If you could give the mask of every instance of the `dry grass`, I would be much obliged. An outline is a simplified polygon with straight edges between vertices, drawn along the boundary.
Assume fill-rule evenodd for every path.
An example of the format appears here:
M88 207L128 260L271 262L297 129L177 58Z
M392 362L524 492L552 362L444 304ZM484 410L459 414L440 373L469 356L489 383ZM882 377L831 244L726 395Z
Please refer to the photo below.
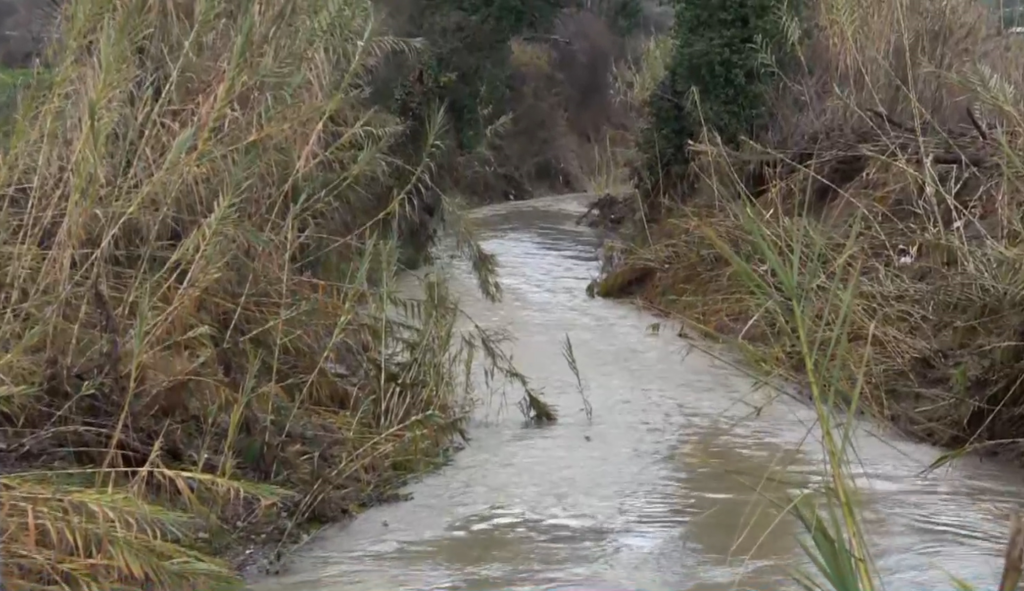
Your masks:
M598 144L591 146L591 153L584 158L581 173L584 178L583 187L588 193L622 195L633 193L632 174L641 159L636 141L644 124L647 100L665 73L672 46L670 36L653 36L640 43L635 56L630 56L614 64L611 73L611 98L617 109L626 114L627 123L619 130L609 130Z
M658 85L665 74L673 49L671 35L657 35L643 41L636 58L627 60L616 65L612 73L617 100L626 102L634 112L641 112L650 97L657 89Z
M874 0L865 4L830 0L818 6L814 39L792 39L802 50L802 70L788 79L770 136L737 154L723 149L711 138L697 147L699 190L651 232L654 242L635 253L632 266L657 270L644 298L663 309L683 315L710 332L738 337L767 371L803 375L806 369L794 323L799 316L813 335L834 335L849 345L841 355L831 350L827 363L835 378L849 387L863 371L862 407L920 438L954 449L1005 450L1019 461L1024 428L1018 412L1024 407L1024 307L1022 206L1024 202L1024 105L1018 92L1024 82L1024 49L1019 38L1001 37L985 9L971 0Z
M814 571L799 573L797 581L807 591L865 591L882 588L861 523L854 482L849 475L852 420L836 420L834 410L868 411L923 439L956 449L935 464L977 447L1010 451L1019 462L1024 425L1018 417L1024 404L1020 387L1024 381L1022 241L1024 106L1016 90L1024 83L1024 55L1017 39L998 38L986 12L972 0L875 0L865 3L825 0L815 15L815 39L792 39L802 51L802 71L788 78L770 135L739 153L724 149L712 135L696 147L695 195L665 196L665 219L637 233L630 256L595 286L595 293L616 297L640 288L643 301L679 318L708 335L733 339L764 372L804 384L822 428L827 477L819 496L793 499L784 507L797 517L807 534L800 540ZM1013 516L999 591L1019 588L1022 538L1020 516ZM954 578L954 587L966 591L972 587Z
M14 116L6 121L0 158L0 397L3 577L4 589L214 589L237 582L229 564L210 557L247 544L286 539L304 522L329 520L387 497L394 484L437 463L440 451L460 430L465 408L469 351L480 343L454 330L457 311L440 282L430 283L422 300L400 300L393 290L401 241L424 220L418 209L432 194L428 174L443 113L434 121L420 162L398 162L388 154L404 127L365 105L365 79L385 52L416 50L416 45L378 34L368 0L329 0L169 3L88 0L73 3L51 70L28 81ZM464 232L459 235L486 292L495 295L494 264ZM521 381L492 342L483 355Z
M804 384L821 423L827 473L823 504L799 497L787 505L808 534L800 541L815 567L797 578L804 590L866 591L880 587L849 473L852 421L836 421L833 410L868 411L920 438L956 449L936 464L973 448L998 448L1021 455L1024 366L1022 295L1022 170L1018 156L1024 147L1024 106L1016 92L1024 80L1024 55L1016 40L997 37L985 12L972 1L873 0L867 4L828 0L819 4L815 39L793 39L802 50L802 72L788 79L770 136L738 153L727 151L711 136L695 148L696 195L666 197L666 218L638 235L630 258L595 289L611 296L643 285L642 300L711 335L732 338L764 372ZM1017 590L1020 576L1021 521L1013 517L1000 591ZM971 589L965 582L952 580L957 589Z

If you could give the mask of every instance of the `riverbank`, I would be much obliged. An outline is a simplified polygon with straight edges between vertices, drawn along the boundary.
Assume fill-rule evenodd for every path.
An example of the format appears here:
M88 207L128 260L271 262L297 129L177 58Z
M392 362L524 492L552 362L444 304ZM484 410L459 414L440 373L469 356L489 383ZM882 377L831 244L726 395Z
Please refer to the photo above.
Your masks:
M496 206L471 214L487 247L502 261L503 301L495 305L475 296L474 279L463 271L452 273L451 289L467 314L489 328L504 328L517 337L512 354L561 414L556 426L526 429L514 408L471 424L472 444L449 466L412 487L413 499L373 509L345 528L330 528L295 555L288 573L253 585L257 591L323 591L463 585L479 589L536 589L587 583L636 589L674 589L719 583L730 587L796 589L790 568L807 564L797 541L810 540L800 523L782 516L788 500L800 495L813 503L829 498L822 480L833 474L823 462L817 413L804 402L779 396L731 367L734 357L696 352L669 330L669 325L627 303L585 298L584 289L594 272L595 235L576 221L588 203L582 197L572 206L556 199ZM1021 471L969 458L929 478L919 474L938 453L933 446L914 444L861 421L840 421L835 431L852 426L847 483L856 488L853 508L868 539L873 571L888 584L924 589L948 585L950 572L981 589L996 587L1007 511L1012 510ZM835 531L834 513L818 504L817 528L826 523ZM565 359L569 341L580 382ZM844 554L822 548L825 558Z
M694 148L693 191L664 200L661 220L637 232L624 263L596 287L599 295L634 296L715 336L736 342L766 374L828 380L840 386L837 397L916 438L952 450L948 458L963 452L996 453L1024 462L1020 413L1024 408L1024 357L1021 288L1024 187L1017 156L1022 150L1024 107L1011 89L1020 87L1024 50L1018 37L1000 35L983 7L967 2L914 5L888 1L867 12L845 32L829 27L831 2L822 7L820 36L808 44L817 51L803 56L815 69L834 73L837 87L816 91L809 103L781 113L774 144L729 151L711 140ZM890 48L892 39L945 39L923 48L910 65L898 66L907 56ZM851 74L844 67L846 56L856 55L863 66ZM911 83L893 74L909 67ZM807 92L808 79L795 84Z
M471 27L446 28L462 14L460 7L371 0L290 2L124 3L89 0L61 19L56 5L8 0L1 19L13 32L0 48L3 71L0 189L6 195L0 227L0 376L0 456L4 585L13 591L32 583L106 589L210 589L239 585L239 573L279 571L281 552L324 524L346 520L368 507L392 500L404 482L443 464L460 444L473 395L465 379L471 359L487 367L489 378L505 377L526 385L490 332L454 332L458 311L443 277L430 277L420 298L400 297L394 288L400 274L426 262L438 228L454 234L487 299L499 297L494 259L481 250L459 216L462 204L527 199L533 190L583 188L635 120L608 92L561 92L594 83L606 90L611 72L664 18L644 7L624 29L608 22L614 11L550 10L549 22L507 17L516 7L479 5ZM529 397L526 413L539 420L556 418L539 397ZM616 69L619 83L639 83ZM60 35L37 35L60 25ZM388 37L400 31L418 40Z
M20 80L12 117L3 131L0 186L5 196L0 229L0 376L0 450L4 588L221 589L239 587L238 569L274 565L277 552L316 528L391 499L407 479L443 464L460 437L471 400L461 376L471 349L487 336L455 335L456 309L441 278L426 283L421 299L399 297L394 288L402 254L425 249L435 219L458 228L456 208L422 188L433 154L428 150L411 162L395 156L403 122L366 104L367 74L381 54L402 44L378 34L369 1L276 4L211 2L198 7L95 2L71 17L53 67ZM482 288L494 297L493 264L464 233L463 252L473 260ZM99 45L101 59L83 59Z

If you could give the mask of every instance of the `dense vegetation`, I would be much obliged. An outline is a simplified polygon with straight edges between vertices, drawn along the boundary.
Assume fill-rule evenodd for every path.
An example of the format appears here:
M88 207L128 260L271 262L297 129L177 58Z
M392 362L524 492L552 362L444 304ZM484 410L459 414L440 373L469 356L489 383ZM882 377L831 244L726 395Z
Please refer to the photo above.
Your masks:
M457 309L447 300L443 281L432 281L419 301L395 296L398 253L420 215L444 113L432 113L419 151L397 150L407 129L403 122L366 102L375 65L391 51L415 52L416 47L381 34L368 1L155 3L85 0L75 3L47 69L20 80L0 157L2 292L0 373L4 378L0 399L3 572L4 589L213 589L236 580L231 563L215 559L247 546L291 538L310 522L324 522L388 497L394 484L443 460L443 451L459 433L468 400L463 365L475 337L454 332ZM463 251L474 260L485 293L496 297L493 262L461 232ZM511 369L492 342L484 351L500 371Z
M426 0L383 12L370 0L153 2L80 0L66 11L59 38L38 68L5 73L0 189L5 197L0 228L0 376L0 470L4 589L214 589L235 584L241 549L295 540L304 530L392 497L396 484L444 461L473 400L466 368L470 358L525 386L491 333L455 331L459 311L447 296L443 278L430 277L420 298L400 297L394 288L401 269L422 259L438 226L450 228L488 298L500 297L494 263L460 224L457 193L475 192L482 201L502 197L478 188L501 187L564 174L580 185L588 178L595 146L604 144L616 109L606 81L628 45L622 35L639 27L639 5L629 0L600 2L589 10L547 0L489 2ZM58 2L17 14L53 18ZM592 83L580 92L570 82ZM410 42L392 33L423 37Z
M1016 22L1017 2L1008 2L1002 16L973 0L874 0L864 3L829 0L799 6L781 1L768 4L739 2L705 15L688 31L688 19L716 2L679 3L674 55L649 109L638 187L643 214L659 205L655 224L648 215L609 251L628 254L593 287L600 296L636 296L656 311L683 319L688 328L735 344L764 375L803 385L823 428L828 478L818 504L797 497L790 506L808 533L804 546L817 571L798 580L802 589L867 590L881 588L858 516L857 496L848 477L854 421L835 421L834 406L870 414L914 437L948 448L932 468L972 451L998 453L1021 463L1024 364L1022 300L1024 179L1019 157L1024 137L1024 41L1003 31ZM1024 531L1019 516L1013 516L999 591L1017 590L1024 567ZM770 13L780 39L775 47L746 19L728 11L749 5ZM727 21L721 53L700 53L714 45L702 38L701 26L714 36Z
M389 27L401 35L420 37L425 41L425 51L393 60L375 82L375 95L402 118L424 121L424 115L444 104L452 123L445 136L448 149L437 163L436 180L446 190L465 194L475 201L509 198L522 199L540 193L588 190L598 162L594 150L605 151L613 133L629 129L632 115L615 104L609 77L614 64L625 61L641 47L638 42L653 25L645 20L641 0L503 0L495 3L475 0L418 0L406 2L384 0L389 7Z
M774 63L766 62L766 55L776 60L789 50L784 25L787 5L779 0L707 0L699 2L685 2L680 0L675 3L675 18L673 32L674 52L658 92L652 95L647 105L650 121L641 145L645 161L638 180L645 195L676 195L685 190L685 177L691 160L687 144L700 140L704 129L712 129L727 146L736 148L742 137L756 138L761 134L768 118L770 93L773 89Z
M879 0L860 4L825 0L797 20L791 15L779 20L796 54L774 72L777 82L752 91L731 90L727 102L717 89L752 82L751 57L705 60L706 70L680 70L698 52L696 31L679 37L666 85L678 78L699 90L701 111L681 102L675 110L683 115L666 123L661 103L653 101L651 126L695 140L685 155L671 154L692 181L681 193L676 185L653 197L670 206L659 223L638 233L630 261L604 281L598 294L636 293L665 312L682 315L710 334L734 338L767 373L798 377L823 370L838 387L837 399L890 422L910 435L954 449L1004 453L1020 461L1023 350L1024 318L1020 313L1024 187L1019 158L1022 148L1024 45L1019 36L1002 34L998 16L973 0L922 2ZM770 113L760 131L743 117ZM678 13L683 27L694 4ZM808 347L821 353L809 368ZM718 22L706 14L702 23Z
M547 33L561 9L559 0L423 0L414 4L409 19L423 25L416 31L430 41L429 55L420 64L421 86L402 88L399 98L403 107L422 112L423 106L445 102L451 110L457 146L464 151L473 150L481 145L488 127L504 114L508 78L511 74L509 42L516 36L533 33ZM420 102L417 109L408 103L412 101Z
M913 435L952 447L1012 448L1019 435L1021 366L1020 154L1024 46L996 33L998 23L971 1L824 0L805 12L780 0L677 2L672 39L646 39L645 6L634 0L423 0L388 3L383 21L371 0L169 3L82 0L74 5L47 70L11 72L4 78L0 308L0 453L4 584L6 589L214 589L235 584L238 551L251 544L287 542L306 529L392 497L396 484L444 461L473 399L465 367L472 356L525 386L490 334L455 331L458 312L439 277L429 279L419 299L396 294L397 273L421 259L441 223L452 229L488 297L500 296L493 262L459 223L458 194L485 201L537 191L621 190L626 168L635 167L645 205L662 204L660 222L639 232L631 258L607 278L602 294L640 285L646 302L738 342L764 370L805 380L821 412L833 398L893 421ZM834 491L844 504L843 444L829 441ZM847 588L871 588L870 572L852 563L831 565L851 577ZM831 524L859 552L855 515L845 513ZM848 559L815 537L821 555Z

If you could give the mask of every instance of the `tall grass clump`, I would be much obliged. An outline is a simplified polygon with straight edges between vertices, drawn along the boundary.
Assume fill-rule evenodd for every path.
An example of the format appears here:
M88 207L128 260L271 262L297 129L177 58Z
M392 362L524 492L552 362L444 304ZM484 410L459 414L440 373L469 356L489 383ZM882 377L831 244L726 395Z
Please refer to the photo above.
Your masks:
M850 329L856 320L853 310L861 285L858 279L864 262L854 255L831 260L835 266L828 268L814 262L824 255L821 242L799 228L793 232L787 259L782 257L770 233L754 209L739 208L735 219L749 235L750 251L741 252L710 228L703 228L705 238L729 263L741 281L760 303L759 313L790 330L791 357L800 368L786 377L796 377L805 385L821 430L821 446L825 460L823 484L816 492L793 497L786 507L804 529L799 542L812 567L794 572L797 584L806 591L868 591L885 587L871 558L869 533L861 527L859 493L850 474L856 452L852 445L856 421L842 420L843 413L856 414L861 406L875 333L869 330L863 343L850 342ZM999 591L1017 591L1024 561L1024 535L1019 514L1010 515L1010 530ZM806 284L816 284L835 315L823 322L819 316L815 300L807 297ZM951 582L958 590L969 591L974 587L950 574ZM855 243L863 229L856 225L849 228L849 243Z
M213 589L236 582L228 559L243 545L287 539L305 523L326 521L387 497L400 478L434 465L441 448L462 429L464 373L473 343L454 331L456 308L439 280L430 284L422 300L401 300L393 292L399 251L420 228L431 193L429 171L444 113L430 117L418 160L397 160L391 147L403 138L404 123L366 106L366 79L387 52L416 52L416 44L381 35L369 0L266 0L174 2L84 0L69 4L47 64L25 83L0 135L0 377L2 573L4 589ZM492 261L462 233L486 292L496 298Z
M805 15L807 22L788 22L785 30L799 53L797 73L785 74L785 86L773 100L771 121L757 142L723 143L711 127L689 151L696 186L685 207L676 207L662 224L649 230L654 242L636 253L629 267L651 270L643 295L649 303L685 316L712 333L735 337L766 371L806 379L807 361L800 331L846 342L843 349L833 349L826 366L847 391L860 382L857 407L894 424L909 435L950 448L1002 451L1019 461L1024 425L1018 417L1024 405L1024 318L1022 304L1024 172L1024 107L1019 90L1024 79L1024 50L1018 37L999 35L998 22L979 4L970 0L872 0L866 3L827 0ZM764 55L764 67L772 67L772 56ZM836 396L852 407L850 396Z

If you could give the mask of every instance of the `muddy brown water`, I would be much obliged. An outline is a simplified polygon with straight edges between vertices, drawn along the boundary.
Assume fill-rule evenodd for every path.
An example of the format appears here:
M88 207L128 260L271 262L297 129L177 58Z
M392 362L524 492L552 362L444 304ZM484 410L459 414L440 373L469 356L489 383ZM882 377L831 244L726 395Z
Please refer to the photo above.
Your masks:
M561 412L557 425L527 429L515 408L501 410L498 396L490 397L471 427L472 442L445 468L408 487L413 500L374 508L344 527L329 528L295 552L284 574L255 582L257 591L318 591L416 589L482 591L550 589L634 589L655 590L795 589L789 573L808 564L797 542L797 525L771 502L813 486L822 476L823 459L812 410L804 402L754 388L752 380L715 356L695 350L668 328L653 335L647 328L659 320L625 303L587 298L584 288L598 270L595 233L573 223L588 201L577 195L479 209L474 215L486 247L499 257L505 294L501 304L489 304L479 296L469 271L455 263L453 288L468 312L480 325L507 328L516 336L515 361ZM855 472L865 530L886 587L894 591L953 589L951 573L985 590L997 585L1008 512L1016 506L1024 472L972 459L924 476L921 471L940 454L935 448L905 441L863 422L857 427ZM560 349L565 334L570 335L593 413L590 421Z

